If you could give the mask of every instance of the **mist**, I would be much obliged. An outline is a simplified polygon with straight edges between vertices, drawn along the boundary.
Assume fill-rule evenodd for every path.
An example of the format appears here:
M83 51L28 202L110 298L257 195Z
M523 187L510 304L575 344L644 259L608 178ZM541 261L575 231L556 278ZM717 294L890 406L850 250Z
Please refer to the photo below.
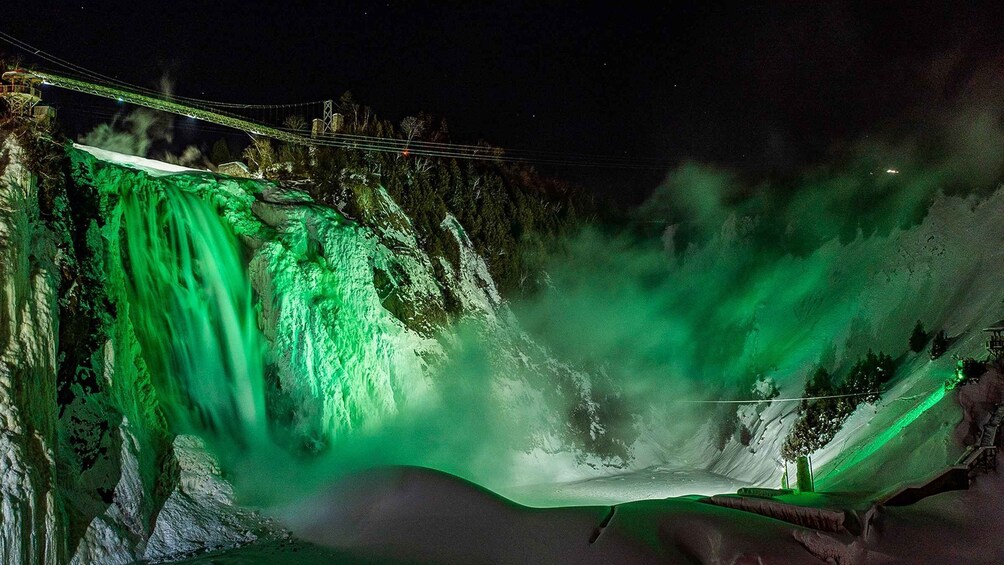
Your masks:
M173 116L144 108L138 108L124 115L118 115L109 123L100 124L89 132L79 137L78 141L83 144L134 156L147 157L151 156L151 152L158 143L170 143L173 138Z
M416 465L440 469L502 492L512 486L601 475L666 463L705 469L707 452L730 430L718 425L731 409L703 403L751 397L756 381L770 381L786 397L799 397L807 375L820 365L837 375L870 349L898 356L905 352L909 330L919 318L930 328L951 326L962 307L996 316L1000 301L966 303L968 288L986 273L996 250L953 228L982 222L999 205L1004 139L1000 109L971 93L950 108L930 115L921 131L870 135L834 155L833 160L784 177L752 181L727 169L692 161L675 168L634 216L635 224L616 229L586 226L542 262L548 284L535 296L509 302L493 317L463 320L437 337L443 354L427 362L376 352L340 351L386 329L372 318L357 324L379 301L338 295L339 277L373 275L369 259L350 266L346 255L332 255L301 274L291 266L306 260L287 249L276 261L277 296L271 297L280 316L310 315L307 334L278 326L275 338L285 349L278 355L300 390L286 398L293 423L265 422L264 409L240 417L243 427L271 441L238 441L204 422L227 422L241 402L225 398L242 378L250 379L252 391L268 391L262 366L246 375L229 374L230 361L176 360L178 352L158 351L162 367L218 366L220 385L212 398L202 398L191 375L172 375L183 401L179 419L202 436L232 471L239 493L256 504L275 505L306 495L345 475L385 465ZM194 316L190 323L161 318L152 308L140 330L150 342L163 339L163 328L200 327L226 299L186 308L202 297L179 297L175 316ZM346 252L351 235L335 220L323 228L301 226L289 241L308 241L307 231L324 232L323 253ZM227 283L249 288L248 273L232 267ZM254 319L245 299L223 318ZM235 352L208 350L182 354L230 359ZM143 134L122 145L135 151L148 150ZM272 477L281 472L288 485L276 490ZM202 220L200 229L233 229ZM177 261L186 269L199 268L200 261ZM339 313L334 323L321 319L326 312ZM358 352L351 364L338 360ZM132 302L158 302L135 295ZM226 253L202 250L207 258ZM257 345L244 353L261 355ZM136 295L148 290L135 283Z

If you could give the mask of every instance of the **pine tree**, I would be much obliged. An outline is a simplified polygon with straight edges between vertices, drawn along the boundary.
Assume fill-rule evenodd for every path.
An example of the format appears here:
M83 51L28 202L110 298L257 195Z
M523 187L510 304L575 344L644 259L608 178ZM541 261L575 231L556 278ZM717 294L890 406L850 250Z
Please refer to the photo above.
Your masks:
M804 391L804 397L811 397L830 396L834 394L834 390L832 381L828 371L824 367L819 367L806 383ZM804 411L808 406L808 401L804 400L800 403Z
M924 328L922 321L918 320L913 330L913 332L909 340L909 344L910 350L916 353L922 351L928 340L928 335Z

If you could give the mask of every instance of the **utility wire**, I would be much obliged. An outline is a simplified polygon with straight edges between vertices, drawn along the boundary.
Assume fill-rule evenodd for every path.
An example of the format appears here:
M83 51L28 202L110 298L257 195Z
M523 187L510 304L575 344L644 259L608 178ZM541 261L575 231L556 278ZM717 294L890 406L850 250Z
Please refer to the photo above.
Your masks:
M687 403L712 404L757 404L763 402L790 402L808 400L815 400L856 397L877 394L881 394L886 391L879 391L877 392L856 393L846 394L788 398L778 398L759 400L681 400L678 402Z

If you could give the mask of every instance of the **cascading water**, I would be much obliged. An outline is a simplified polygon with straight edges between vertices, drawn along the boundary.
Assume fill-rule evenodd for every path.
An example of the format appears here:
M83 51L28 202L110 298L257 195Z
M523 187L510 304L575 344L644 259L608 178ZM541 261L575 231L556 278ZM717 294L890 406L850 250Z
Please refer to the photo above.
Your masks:
M262 381L264 345L252 307L250 285L236 240L210 204L167 181L124 185L115 212L122 231L118 265L126 276L131 318L160 398L172 421L184 430L247 447L267 437Z
M375 268L409 282L414 301L434 300L437 286L425 257L387 249L368 231L294 193L260 195L269 185L190 172L175 174L131 169L74 151L79 182L93 186L101 193L105 263L120 345L133 340L138 344L135 361L116 361L130 369L118 372L120 380L137 366L136 388L149 378L156 396L126 416L163 412L174 431L200 434L229 471L243 497L261 504L279 503L344 474L375 465L413 464L440 468L498 489L519 470L518 457L547 424L563 429L568 424L541 419L549 411L518 396L530 394L514 374L510 381L495 381L488 359L458 355L444 372L430 375L430 360L443 356L441 341L409 331L384 305L374 285ZM419 247L406 233L394 235L397 245ZM273 478L280 469L287 486L277 490ZM498 394L515 397L500 405ZM478 285L456 282L475 292Z

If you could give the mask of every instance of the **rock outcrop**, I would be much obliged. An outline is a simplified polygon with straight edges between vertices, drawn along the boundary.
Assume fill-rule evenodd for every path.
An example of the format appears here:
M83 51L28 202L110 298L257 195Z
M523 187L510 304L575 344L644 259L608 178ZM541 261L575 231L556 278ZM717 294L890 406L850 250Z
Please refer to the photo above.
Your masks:
M0 144L0 561L7 563L61 563L66 553L63 516L56 481L56 390L58 313L57 296L58 282L56 237L39 218L37 181L25 164L23 148L14 136L5 136Z

